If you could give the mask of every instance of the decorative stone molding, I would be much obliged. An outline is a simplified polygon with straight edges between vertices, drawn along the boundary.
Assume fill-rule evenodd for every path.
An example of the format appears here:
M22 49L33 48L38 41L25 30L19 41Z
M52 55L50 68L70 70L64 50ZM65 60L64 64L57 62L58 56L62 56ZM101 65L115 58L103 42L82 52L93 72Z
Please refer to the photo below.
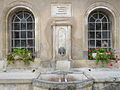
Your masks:
M55 21L55 24L54 22L52 26L53 32L53 60L60 59L58 60L62 59L60 60L67 59L71 59L71 22L67 21L62 21L64 20L60 21ZM58 52L58 49L61 47L65 48L65 55L64 56L60 56Z

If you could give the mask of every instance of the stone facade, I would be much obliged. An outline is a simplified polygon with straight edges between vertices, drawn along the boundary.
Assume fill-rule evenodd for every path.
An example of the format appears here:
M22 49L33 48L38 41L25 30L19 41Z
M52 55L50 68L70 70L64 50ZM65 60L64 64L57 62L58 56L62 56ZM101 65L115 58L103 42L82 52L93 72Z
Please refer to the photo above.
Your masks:
M96 68L95 65L95 61L93 60L94 61L87 60L88 42L88 18L91 13L96 10L104 11L109 17L112 23L110 27L111 27L111 31L112 37L110 37L112 40L111 44L113 49L114 48L120 50L120 35L119 37L120 31L119 32L120 24L120 20L119 16L120 12L119 7L120 9L120 1L118 0L0 0L0 36L1 40L0 49L0 71L5 71L0 73L0 90L48 90L48 88L42 87L40 87L33 85L33 80L38 78L40 74L45 72L49 73L50 71L59 70L64 70L68 71L77 68L79 68L81 73L82 72L89 74L87 76L91 75L94 80L94 83L91 83L81 88L76 87L76 90L89 90L110 90L110 88L112 88L111 90L118 90L120 86L119 85L120 81L119 77L119 70L120 64L116 65L118 70L117 72L115 72L115 68L113 71L106 72L107 70L106 69L101 72L101 69L97 71L92 68ZM15 65L9 65L6 69L6 61L5 56L9 51L11 47L10 48L11 39L10 37L12 36L10 31L11 29L11 24L10 20L13 14L13 13L18 10L27 10L32 13L35 19L35 52L37 52L37 57L35 58L35 62L31 62L29 66L24 65L20 62L19 61L14 64ZM90 67L87 69L80 69L80 67ZM30 71L27 73L23 71L28 71L26 70ZM117 89L115 86L118 85ZM6 71L7 68L7 72L5 72Z
M67 59L75 60L78 60L78 64L79 62L79 60L83 60L86 59L82 57L85 57L84 52L88 50L88 17L91 12L98 9L105 10L110 15L112 22L112 47L116 49L120 49L120 45L119 40L120 42L119 35L119 27L120 29L119 20L119 7L120 2L117 0L75 0L77 1L71 0L38 0L34 1L30 0L0 0L0 22L0 27L1 33L0 31L1 42L0 47L1 57L3 56L9 51L10 47L10 43L11 41L9 40L10 36L9 31L10 30L9 25L10 22L9 21L10 16L13 11L19 9L19 8L23 8L27 9L32 12L35 18L35 48L36 52L40 55L39 59L35 59L42 62L47 62L54 61L56 56L55 50L56 48L56 44L59 44L54 42L54 28L57 26L66 26L70 27L70 30L68 31L70 35L70 37L66 39L67 41L67 48L68 48L66 52L68 56ZM66 14L64 15L58 12L59 10L53 8L60 7L58 6L67 8L66 9ZM63 40L64 38L60 39ZM62 45L65 43L61 44Z

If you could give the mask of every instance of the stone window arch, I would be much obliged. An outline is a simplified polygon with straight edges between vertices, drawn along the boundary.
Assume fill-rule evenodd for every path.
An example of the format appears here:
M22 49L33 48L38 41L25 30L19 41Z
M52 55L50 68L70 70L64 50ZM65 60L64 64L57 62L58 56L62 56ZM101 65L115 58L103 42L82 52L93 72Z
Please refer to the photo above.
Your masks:
M10 38L10 51L13 51L13 49L18 48L25 48L32 51L35 51L35 20L33 15L32 12L31 12L28 10L23 8L19 8L21 9L14 10L11 14L9 18L9 32L10 36L9 34Z
M112 29L111 31L112 27L111 29L112 25L112 21L111 18L108 13L107 13L103 10L96 10L92 12L91 12L88 18L88 49L104 48L108 50L110 50L112 47Z

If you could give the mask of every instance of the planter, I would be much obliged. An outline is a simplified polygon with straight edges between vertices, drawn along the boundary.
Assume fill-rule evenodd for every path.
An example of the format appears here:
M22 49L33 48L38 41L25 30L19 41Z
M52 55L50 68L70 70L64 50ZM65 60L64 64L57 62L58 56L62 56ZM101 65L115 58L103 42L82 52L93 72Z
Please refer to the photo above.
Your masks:
M39 58L35 58L34 62L30 61L30 64L29 65L25 65L22 60L16 60L15 63L12 64L12 63L8 65L7 66L7 70L15 69L18 70L25 69L23 70L28 69L29 70L39 66L40 62L40 59Z

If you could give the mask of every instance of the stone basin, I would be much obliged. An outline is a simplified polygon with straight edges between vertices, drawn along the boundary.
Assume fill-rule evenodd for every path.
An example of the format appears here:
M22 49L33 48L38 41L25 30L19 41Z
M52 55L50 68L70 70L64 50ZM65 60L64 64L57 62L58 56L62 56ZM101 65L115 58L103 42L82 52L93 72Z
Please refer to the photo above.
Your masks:
M84 73L83 72L73 71L56 71L52 72L40 73L38 77L37 78L33 80L33 85L38 86L36 87L41 87L49 89L58 89L56 90L62 89L66 90L66 88L70 88L75 90L77 88L82 88L88 85L90 86L91 84L91 87L93 83L93 79Z

